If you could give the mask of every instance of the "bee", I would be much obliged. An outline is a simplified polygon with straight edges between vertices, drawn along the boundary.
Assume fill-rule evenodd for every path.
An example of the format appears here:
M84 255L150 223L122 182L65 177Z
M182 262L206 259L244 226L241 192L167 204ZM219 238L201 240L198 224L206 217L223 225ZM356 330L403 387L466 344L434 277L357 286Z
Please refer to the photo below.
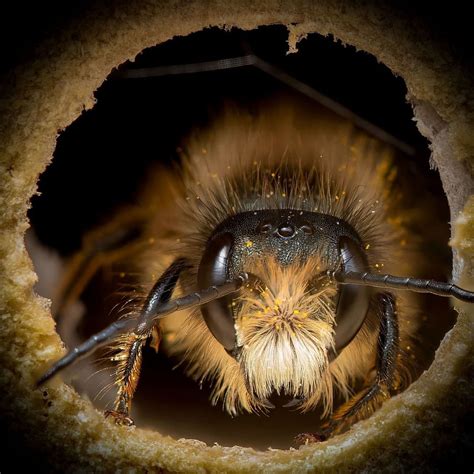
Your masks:
M143 347L149 343L156 349L161 340L167 354L185 362L186 372L197 381L209 380L213 387L211 403L222 403L228 414L271 412L278 397L286 399L285 405L306 413L321 408L325 423L319 431L298 435L297 442L319 442L347 428L359 419L367 417L388 398L406 387L414 370L406 353L421 322L422 302L416 293L428 292L474 302L474 294L451 284L399 275L417 275L424 258L411 243L406 227L409 211L404 209L397 188L393 151L344 122L312 116L306 109L281 104L263 108L254 115L230 108L208 130L195 132L183 147L182 163L175 171L152 172L144 193L138 241L153 243L135 249L134 262L148 291L140 306L133 306L127 314L71 350L40 378L40 385L84 355L113 340L117 393L114 409L105 413L121 425L132 425L131 406L139 378ZM123 218L114 232L102 232L102 238L93 240L82 259L104 249L114 254L137 233ZM59 301L64 305L84 279L84 265L76 264ZM149 274L160 275L150 285Z

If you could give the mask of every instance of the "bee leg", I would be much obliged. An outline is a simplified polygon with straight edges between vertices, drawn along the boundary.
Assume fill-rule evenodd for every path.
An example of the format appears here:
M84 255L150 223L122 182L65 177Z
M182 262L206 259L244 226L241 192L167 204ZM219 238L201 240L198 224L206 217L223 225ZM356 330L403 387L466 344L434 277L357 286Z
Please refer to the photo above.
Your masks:
M386 399L390 397L391 392L394 388L397 370L397 360L399 353L399 329L394 297L389 293L378 294L378 299L380 310L380 327L378 339L377 361L375 379L372 385L363 390L341 406L333 415L329 421L324 425L319 433L303 433L295 437L295 444L306 444L314 442L324 441L354 422L367 417Z
M117 425L133 426L134 422L129 415L131 407L131 401L137 386L138 382L142 359L142 349L147 339L147 334L141 335L134 333L121 336L119 344L120 352L112 359L118 362L116 373L116 379L115 383L118 387L117 394L113 410L109 410L104 413L105 417L112 417Z
M105 412L106 417L113 417L116 423L129 426L134 423L129 416L132 399L138 383L142 359L142 348L150 337L159 335L159 329L155 328L152 317L156 314L157 308L170 300L180 274L182 270L190 266L181 258L174 261L156 282L146 299L140 314L136 327L132 333L121 336L118 341L119 353L112 359L118 362L116 373L116 384L118 388L117 395L113 410ZM157 343L155 338L155 348Z
M65 276L53 300L52 312L59 326L64 323L62 316L69 305L78 299L89 282L100 268L104 267L131 255L143 247L144 243L142 236L145 217L141 211L131 210L121 213L108 224L90 232L84 238L81 251L76 254L67 265Z

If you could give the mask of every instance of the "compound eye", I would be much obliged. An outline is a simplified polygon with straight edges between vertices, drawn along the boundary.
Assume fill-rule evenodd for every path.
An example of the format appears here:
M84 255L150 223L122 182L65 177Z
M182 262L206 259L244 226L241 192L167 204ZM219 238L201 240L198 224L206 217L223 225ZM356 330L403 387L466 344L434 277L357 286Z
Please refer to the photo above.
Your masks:
M204 289L214 285L219 285L224 283L228 278L228 271L230 255L233 247L234 239L230 233L225 233L214 238L209 242L200 263L198 273L198 284L200 289ZM234 352L236 344L236 338L232 308L232 299L229 295L201 306L201 311L205 322L212 334L217 340L230 354Z
M371 294L370 288L365 286L351 285L340 285L336 314L335 343L336 354L351 342L360 329L368 313ZM342 237L339 242L339 249L342 262L343 272L363 272L368 270L368 264L366 255L358 243L352 239L347 237Z

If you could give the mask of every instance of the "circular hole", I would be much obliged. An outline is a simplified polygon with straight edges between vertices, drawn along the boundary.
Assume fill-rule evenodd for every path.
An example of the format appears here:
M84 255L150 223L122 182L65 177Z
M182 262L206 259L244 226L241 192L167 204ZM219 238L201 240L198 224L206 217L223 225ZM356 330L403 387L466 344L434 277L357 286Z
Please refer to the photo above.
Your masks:
M97 107L83 115L61 134L52 164L41 177L39 186L41 195L33 199L30 217L37 241L31 236L30 251L40 278L38 291L47 296L55 295L67 261L81 249L83 239L94 229L114 219L124 206L136 204L154 165L169 169L181 160L183 140L196 128L205 129L228 100L253 113L266 103L284 98L321 113L328 113L317 100L309 98L296 88L255 67L160 75L157 67L189 64L243 56L251 52L284 73L334 101L396 138L392 144L397 147L398 179L405 183L403 195L399 197L404 206L427 212L437 209L428 230L415 222L409 231L425 254L419 273L432 279L447 280L451 259L448 247L448 209L438 177L428 166L429 148L413 124L411 108L405 102L404 82L370 56L317 35L311 35L299 44L299 53L286 56L287 32L284 27L272 26L248 32L239 30L225 31L213 28L168 42L143 52L134 63L124 64L97 90ZM276 409L269 417L245 414L233 418L209 401L211 389L207 382L200 384L186 376L178 360L145 348L143 367L134 401L132 414L138 426L147 426L174 437L197 438L211 444L288 448L297 433L317 430L321 423L319 409L303 415L287 409ZM116 319L131 284L140 293L133 263L118 262L98 268L68 312L68 321L58 327L69 345L88 336ZM415 377L429 366L441 338L454 322L446 300L423 295L423 314L417 315L421 329L416 335L421 348L413 362ZM110 371L102 372L101 353L81 369L76 366L69 371L71 382L103 409L113 401ZM46 265L40 262L46 252L53 252ZM133 70L137 76L143 72L150 76L134 80Z

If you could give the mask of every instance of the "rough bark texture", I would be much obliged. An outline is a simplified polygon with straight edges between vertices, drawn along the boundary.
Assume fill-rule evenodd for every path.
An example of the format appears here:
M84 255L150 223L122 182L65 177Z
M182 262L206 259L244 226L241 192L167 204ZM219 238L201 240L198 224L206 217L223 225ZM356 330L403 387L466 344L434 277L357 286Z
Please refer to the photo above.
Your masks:
M201 472L285 472L374 470L393 471L430 468L439 456L455 452L454 440L464 444L462 420L473 401L472 377L473 309L461 308L456 326L445 336L432 366L406 392L385 404L370 420L359 423L347 433L326 442L294 450L257 452L249 448L209 446L194 440L177 440L137 428L131 437L127 429L113 425L69 387L56 380L46 391L34 389L34 381L44 368L64 352L49 312L49 301L35 296L32 287L37 279L24 245L29 199L35 193L38 177L51 159L58 133L94 104L93 94L113 68L143 50L178 35L186 35L210 25L237 26L246 30L265 24L286 24L290 26L290 47L295 47L295 41L309 32L327 33L372 54L405 80L421 133L431 139L434 163L438 166L451 208L455 251L454 277L468 288L473 282L474 199L469 200L473 187L472 175L474 151L472 83L449 49L433 41L423 24L382 6L367 8L363 2L305 1L280 2L276 0L258 1L178 1L138 0L134 2L105 2L38 48L36 59L16 70L2 91L0 135L0 317L1 409L6 421L25 434L32 446L39 447L52 466L99 471L126 469Z

